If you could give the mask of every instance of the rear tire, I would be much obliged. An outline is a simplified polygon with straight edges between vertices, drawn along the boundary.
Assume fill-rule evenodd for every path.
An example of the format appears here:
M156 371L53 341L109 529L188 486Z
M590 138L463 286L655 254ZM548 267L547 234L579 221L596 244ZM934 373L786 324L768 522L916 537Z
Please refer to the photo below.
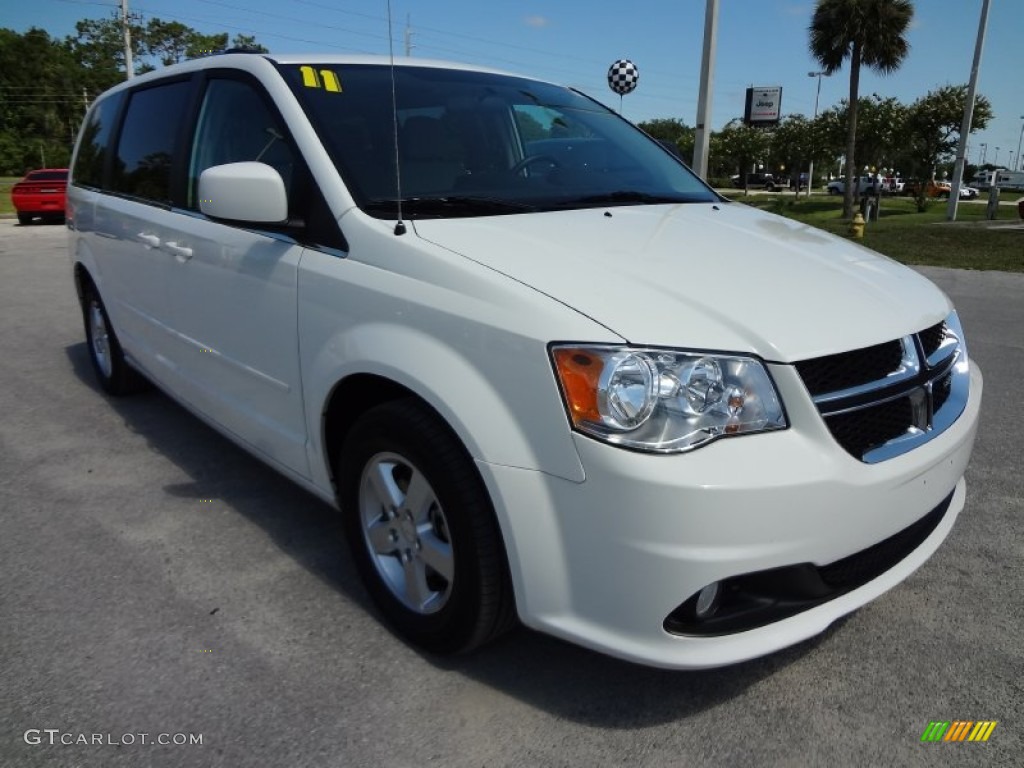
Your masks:
M25 213L18 213L17 218L20 225L25 226L30 225L32 221L32 215Z
M499 527L487 492L465 448L437 415L414 400L399 400L372 408L355 423L342 448L337 473L347 536L358 570L374 603L399 634L414 644L436 653L466 653L494 639L515 625L514 599Z
M91 363L100 385L107 394L114 396L121 396L135 393L150 387L149 382L126 362L122 349L115 333L104 305L95 287L91 283L86 285L82 303L86 340Z

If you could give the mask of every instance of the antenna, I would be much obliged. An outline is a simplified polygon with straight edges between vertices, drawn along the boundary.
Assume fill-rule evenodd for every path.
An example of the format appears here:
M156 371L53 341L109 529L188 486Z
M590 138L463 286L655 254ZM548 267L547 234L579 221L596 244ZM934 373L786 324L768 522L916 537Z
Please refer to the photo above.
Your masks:
M392 24L391 1L387 0L387 9L388 31L390 66L393 127L397 204L397 220L394 231L395 236L403 235L407 232L402 215L402 197L400 169L399 140L395 72L392 31Z

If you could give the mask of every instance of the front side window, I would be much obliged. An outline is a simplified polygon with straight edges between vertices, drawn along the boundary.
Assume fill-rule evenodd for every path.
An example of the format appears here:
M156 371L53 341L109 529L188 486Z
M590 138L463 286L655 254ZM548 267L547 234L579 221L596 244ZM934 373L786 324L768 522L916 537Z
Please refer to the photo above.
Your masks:
M130 97L115 159L111 185L113 190L136 198L163 203L171 203L171 172L180 126L187 113L191 84L186 81L178 81L133 92Z
M390 69L384 65L280 65L359 206L372 216L394 218L400 182L403 214L411 218L466 216L602 206L716 201L721 198L656 142L610 110L569 89L513 76L425 67L397 67L394 72L397 109L392 112Z
M281 174L290 202L295 198L296 157L284 127L254 87L246 82L234 79L214 79L209 82L203 101L191 154L189 178L188 207L198 209L198 180L202 171L213 166L244 161L258 161L271 166Z

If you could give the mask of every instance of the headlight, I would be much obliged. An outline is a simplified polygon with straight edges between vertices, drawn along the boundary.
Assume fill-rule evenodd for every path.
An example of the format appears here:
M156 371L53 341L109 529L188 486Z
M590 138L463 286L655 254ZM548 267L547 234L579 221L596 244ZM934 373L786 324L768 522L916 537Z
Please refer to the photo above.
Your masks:
M555 369L572 424L578 431L609 443L641 450L666 453L690 450L721 436L752 433L787 428L787 421L775 388L762 362L750 357L706 354L672 350L567 345L553 347L551 351Z

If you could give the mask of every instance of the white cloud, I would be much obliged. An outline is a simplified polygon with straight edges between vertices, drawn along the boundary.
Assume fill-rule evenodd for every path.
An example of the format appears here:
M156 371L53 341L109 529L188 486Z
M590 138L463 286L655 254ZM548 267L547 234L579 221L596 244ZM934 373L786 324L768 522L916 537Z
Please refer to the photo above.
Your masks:
M532 27L539 28L545 27L549 25L549 20L545 17L537 15L525 17L524 21L527 25Z

